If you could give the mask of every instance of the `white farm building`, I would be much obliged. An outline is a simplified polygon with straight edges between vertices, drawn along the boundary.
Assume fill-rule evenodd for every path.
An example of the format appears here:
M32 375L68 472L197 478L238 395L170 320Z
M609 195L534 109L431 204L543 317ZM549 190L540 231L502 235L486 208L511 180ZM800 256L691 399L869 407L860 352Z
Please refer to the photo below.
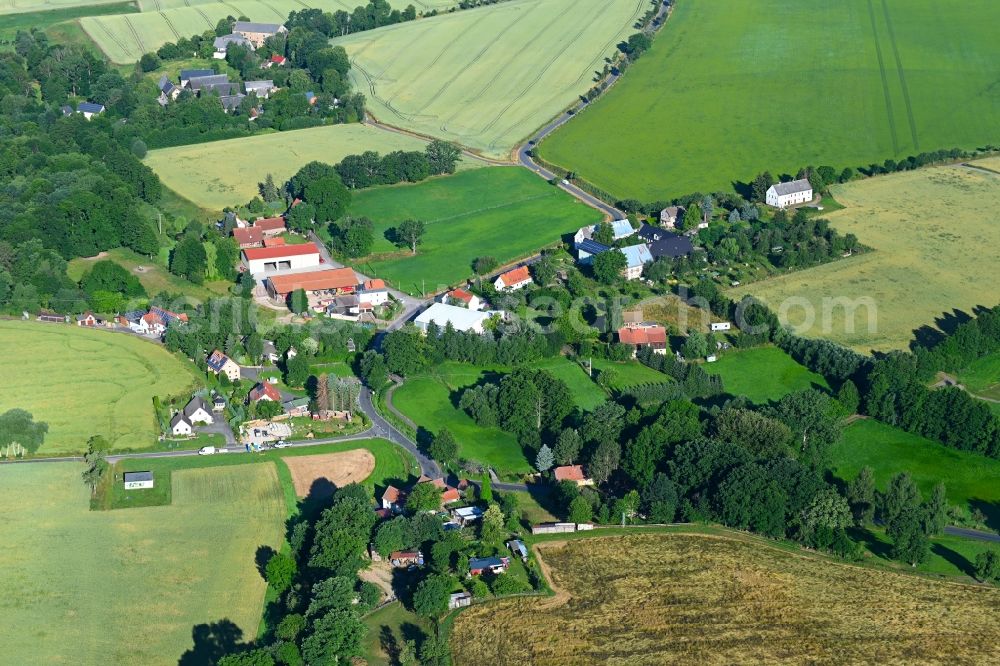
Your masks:
M417 328L425 332L432 321L442 330L450 323L456 331L471 331L483 334L485 321L498 312L472 310L443 303L434 303L413 320Z
M777 208L785 208L789 206L805 203L811 201L813 197L813 190L811 185L807 179L800 179L792 181L774 184L767 190L765 200L767 205Z
M315 243L310 242L301 244L259 248L246 248L242 250L244 267L255 277L277 272L302 269L320 266L320 257L319 250Z

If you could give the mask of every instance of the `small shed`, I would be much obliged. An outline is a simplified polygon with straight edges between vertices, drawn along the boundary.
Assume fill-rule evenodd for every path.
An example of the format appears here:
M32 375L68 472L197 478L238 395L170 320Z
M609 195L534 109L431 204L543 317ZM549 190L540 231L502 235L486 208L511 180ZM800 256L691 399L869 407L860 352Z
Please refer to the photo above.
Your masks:
M527 561L528 557L528 549L522 540L517 539L508 541L507 545L513 554L519 556L523 561Z
M450 611L458 608L470 606L472 602L472 595L468 592L458 592L450 595L448 606Z
M123 479L124 489L128 490L141 489L149 489L154 487L154 477L152 471L138 471L134 472L124 472Z

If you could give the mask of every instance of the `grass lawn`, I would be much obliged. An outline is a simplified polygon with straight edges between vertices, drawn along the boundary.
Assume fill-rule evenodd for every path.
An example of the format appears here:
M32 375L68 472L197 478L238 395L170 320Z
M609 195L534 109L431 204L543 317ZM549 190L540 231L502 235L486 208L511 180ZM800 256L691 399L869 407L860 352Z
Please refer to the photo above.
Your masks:
M796 362L782 350L771 346L744 350L732 350L720 357L719 361L703 366L710 373L722 376L725 392L731 395L744 395L757 404L763 404L769 401L775 401L790 393L810 388L828 389L828 385L823 377L810 371Z
M70 261L66 272L70 278L78 282L96 261L104 259L113 260L137 276L150 297L165 291L174 294L183 294L202 301L215 297L228 295L232 283L224 281L207 282L202 285L197 285L170 273L164 266L157 262L126 248L116 248L107 251L100 256L89 258L77 258Z
M289 457L365 449L371 452L375 458L375 468L363 484L373 489L392 484L404 484L419 476L419 469L410 455L400 447L380 438L306 447L293 447L282 450L270 450L258 453L229 453L210 456L146 459L123 459L115 464L113 472L118 478L109 477L94 502L96 509L117 509L169 505L172 500L171 476L179 471L196 468L201 469L239 465L277 463L278 475L289 511L294 511L297 501L291 477L286 467L280 461ZM155 484L153 489L126 492L120 484L120 475L130 471L153 471Z
M488 376L489 372L472 366L451 362L446 362L423 374L408 377L403 385L393 393L393 405L418 425L434 433L447 426L459 444L459 456L493 466L499 473L518 474L532 471L531 466L513 435L498 428L481 428L465 412L458 408L457 403L462 390L479 382Z
M518 506L525 520L532 525L545 522L556 522L558 518L541 505L535 497L529 491L518 491L512 494L517 495Z
M362 644L363 653L368 666L391 666L397 663L395 658L399 650L407 640L419 641L422 636L433 633L433 626L428 620L409 611L398 600L367 616L364 620L368 632Z
M654 383L663 383L673 381L671 377L650 368L637 361L617 362L604 359L593 359L593 366L596 378L600 379L600 373L610 369L616 377L610 386L615 390L621 390L635 385Z
M281 547L287 509L274 465L244 465L218 469L188 469L173 475L173 505L124 511L96 512L88 510L89 490L80 482L81 464L69 463L0 467L0 504L11 508L4 517L4 548L0 549L5 612L2 662L13 664L39 663L175 665L183 653L193 647L192 629L208 623L233 623L244 641L255 637L266 587L254 564L255 553L260 546ZM202 652L192 663L212 663Z
M950 503L971 509L976 508L986 514L988 524L995 529L1000 529L1000 461L946 447L935 442L881 423L873 419L863 419L855 422L846 428L842 440L830 450L833 474L845 481L853 479L861 468L867 466L872 467L878 488L884 489L893 475L902 472L908 472L920 488L925 498L929 497L934 485L940 481L945 483Z
M947 535L931 538L931 549L927 560L916 567L917 571L934 575L951 577L963 575L974 579L974 564L977 554L996 549L996 545L988 542ZM850 534L855 540L865 545L871 553L881 561L889 560L892 546L891 540L882 529L851 529Z
M650 6L648 0L516 0L445 15L426 22L418 21L353 34L331 41L344 47L353 61L350 75L356 89L366 92L368 110L382 122L453 141L495 157L507 157L514 146L589 90L619 42L635 31L633 26Z
M472 277L472 262L479 256L494 256L501 265L530 255L542 247L559 243L562 235L576 231L579 227L602 220L601 213L583 204L524 169L511 167L477 169L417 184L377 188L356 192L350 208L351 215L368 217L373 221L376 240L372 256L355 263L358 269L392 281L397 288L412 294L441 289ZM426 231L415 255L394 245L385 237L387 231L409 217L425 222Z
M605 391L592 380L578 363L563 356L558 356L535 363L532 367L546 370L566 383L572 394L576 405L582 410L591 410L609 398Z
M1000 113L995 87L1000 47L994 28L1000 21L1000 5L992 0L969 0L942 13L938 0L882 0L718 2L680 1L650 50L630 68L614 89L541 144L540 154L619 197L653 201L700 191L730 190L734 181L750 182L761 171L792 174L805 165L859 166L953 146L973 148L995 140ZM833 111L827 100L841 100Z
M995 611L1000 599L1000 589L941 582L889 571L847 565L737 535L718 536L678 533L634 535L554 540L541 549L556 596L549 598L514 598L476 605L457 614L450 637L455 664L603 663L642 664L689 663L750 664L766 663L865 662L875 653L883 663L989 662L1000 633Z
M995 223L995 211L1000 202L1000 176L950 165L859 181L834 187L834 195L847 207L828 216L833 226L842 234L851 233L876 251L728 290L728 296L738 298L749 292L779 311L785 303L791 306L782 320L803 335L827 338L860 351L905 349L919 327L935 325L935 319L956 309L971 313L977 304L991 307L1000 301L1000 283L986 277L1000 274L1000 225ZM858 305L849 311L840 302ZM806 317L809 311L815 316L811 324Z
M270 172L277 183L283 183L309 161L318 161L333 164L350 154L359 154L368 150L385 153L397 150L424 150L426 141L355 123L264 134L215 142L150 150L144 162L154 170L166 186L195 205L209 210L220 211L225 207L245 204L258 193L257 186ZM191 178L192 173L207 174L202 178ZM225 162L228 168L219 170L216 165ZM259 155L270 155L268 160L260 160ZM459 168L476 165L463 162Z
M958 374L960 382L973 394L1000 401L1000 351L992 354L977 360L964 369Z
M4 389L0 394L0 411L16 408L26 409L39 421L48 422L49 430L38 455L50 455L83 452L90 436L99 434L105 437L114 450L150 448L155 445L158 432L152 401L153 397L185 395L201 382L193 366L172 355L160 346L133 336L66 325L16 321L0 321L0 347L14 351L23 362L9 363L4 373Z

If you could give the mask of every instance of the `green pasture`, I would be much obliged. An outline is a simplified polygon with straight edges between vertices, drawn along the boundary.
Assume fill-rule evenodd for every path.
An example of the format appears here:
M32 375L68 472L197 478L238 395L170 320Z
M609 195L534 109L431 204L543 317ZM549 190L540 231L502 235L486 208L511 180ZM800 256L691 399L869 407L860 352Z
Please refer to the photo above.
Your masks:
M582 410L591 410L608 399L608 396L603 389L594 382L579 363L563 356L558 356L535 363L532 367L546 370L559 379L566 383L572 394L576 405Z
M316 161L335 164L346 156L370 150L385 153L397 150L424 150L426 142L416 138L384 131L363 124L343 124L261 135L150 151L145 161L157 174L165 185L182 197L201 207L219 211L227 206L242 205L258 194L258 184L271 172L276 182L284 182L306 163ZM462 162L459 169L473 165Z
M16 408L27 409L36 420L48 423L49 431L38 455L50 455L83 452L91 435L103 435L114 450L147 448L153 446L159 433L152 402L153 396L184 395L200 382L193 366L175 357L158 345L126 334L80 328L74 325L0 320L0 346L11 351L16 361L8 363L4 373L4 390L0 392L0 411Z
M978 305L991 307L1000 301L1000 283L991 276L1000 275L1000 226L994 222L1000 201L1000 175L955 165L931 168L879 177L834 187L834 196L846 207L827 216L835 229L844 234L852 233L875 251L777 277L726 291L730 297L739 298L749 293L764 301L801 335L827 338L860 351L906 349L918 327L935 326L935 319L955 309L970 313Z
M380 121L427 135L448 139L495 157L507 157L515 145L590 89L619 42L634 31L634 25L650 5L648 0L516 0L445 15L432 20L405 23L334 39L333 44L345 46L352 61L351 75L357 89L365 91L368 108Z
M445 362L423 373L405 378L405 383L393 393L392 400L394 406L418 425L435 434L447 426L459 444L459 456L492 466L500 473L516 474L530 472L532 468L513 435L498 428L481 428L463 411L457 407L457 403L463 389L476 384L488 376L488 371L469 365L452 362Z
M617 391L641 384L662 383L673 381L670 377L644 365L637 361L618 362L605 359L593 359L593 366L596 379L600 380L600 372L611 371L614 378L609 387Z
M89 8L102 5L123 5L134 6L132 2L124 3L120 0L3 0L0 4L0 15L7 16L18 14L52 12L86 12ZM5 27L8 20L18 20L5 18L3 22ZM122 7L119 11L130 11ZM65 16L65 18L75 18L72 16ZM85 15L82 13L77 16Z
M994 400L1000 400L1000 351L977 360L964 369L958 374L959 380L970 392L976 395Z
M1000 97L996 85L1000 47L995 28L1000 22L1000 2L977 0L943 5L937 0L847 0L833 3L822 0L740 2L681 0L651 48L628 71L614 89L541 144L540 155L617 196L652 201L699 191L730 190L734 181L749 182L759 171L794 174L805 165L861 166L931 150L955 147L974 148L996 140L1000 113Z
M934 485L940 481L945 483L949 502L963 508L978 509L987 515L987 522L995 528L1000 528L1000 461L983 456L956 450L871 419L866 419L855 422L846 428L842 440L831 449L831 468L834 474L845 481L853 479L861 468L867 466L872 467L878 488L884 489L893 475L902 472L908 472L920 488L925 498L929 497Z
M81 19L81 26L113 63L123 64L135 62L146 52L154 51L165 43L214 29L218 21L229 16L246 16L252 21L283 24L290 12L310 8L319 8L329 12L341 11L352 12L356 7L365 3L351 0L235 0L228 2L206 2L198 0L137 0L142 14L89 17ZM434 8L443 9L456 4L445 0L425 0L421 2L390 0L392 6L401 9L411 3L420 11L428 11Z
M138 11L134 3L117 0L109 0L110 4L89 4L65 5L59 8L42 9L25 11L20 13L4 13L5 6L0 3L0 14L3 18L0 22L0 42L7 41L12 43L18 31L29 31L33 29L45 30L56 24L72 21L81 17L114 14L133 13ZM12 49L11 45L0 45L0 50Z
M0 549L0 566L3 570L4 635L1 661L12 664L44 663L165 665L177 664L182 654L193 648L192 631L199 626L220 622L233 623L242 641L255 637L266 587L253 562L258 547L281 547L287 510L274 465L243 465L211 470L199 469L180 470L173 477L173 505L120 511L89 511L89 490L80 480L82 465L74 463L0 466L0 503L9 508L4 519L4 548ZM189 663L215 663L202 650Z
M373 221L376 240L371 257L356 261L355 268L390 280L397 288L412 294L441 289L473 277L472 263L478 256L491 255L502 264L531 255L541 247L559 243L562 235L576 231L579 227L599 221L602 213L581 203L525 169L512 167L476 169L416 184L376 188L355 192L350 209L351 215L368 217ZM407 218L422 220L426 226L426 232L415 256L407 249L394 246L386 236L390 229Z
M778 400L789 393L811 388L828 389L828 384L824 378L799 364L783 351L775 347L761 347L745 350L732 350L719 357L718 361L703 366L708 373L722 376L725 393L735 396L745 396L755 403L760 404Z

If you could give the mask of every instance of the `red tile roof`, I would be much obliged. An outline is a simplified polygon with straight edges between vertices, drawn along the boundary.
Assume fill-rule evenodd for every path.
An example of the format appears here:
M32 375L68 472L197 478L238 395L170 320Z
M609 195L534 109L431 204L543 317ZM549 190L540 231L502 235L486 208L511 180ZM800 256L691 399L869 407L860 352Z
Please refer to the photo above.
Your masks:
M253 228L261 229L265 231L281 231L285 230L285 220L281 217L273 217L271 218L262 218L257 220L252 224Z
M281 402L281 395L277 388L272 384L266 381L257 384L250 392L250 399L253 401L257 401L265 397L275 402Z
M530 273L528 267L523 266L501 274L499 277L503 284L509 287L531 280Z
M263 238L263 244L265 248L272 247L278 247L286 245L286 239L279 237L272 238Z
M249 227L251 228L234 228L231 233L240 247L258 245L262 243L264 235L264 229Z
M388 486L383 494L382 499L388 501L392 503L397 503L403 494L401 490L398 489L393 486Z
M358 283L357 277L352 268L344 267L344 268L321 270L289 275L273 276L268 278L275 293L280 294L288 294L297 289L302 289L306 291L339 290L353 289Z
M370 290L385 289L386 287L384 280L376 278L368 280L364 283L364 290Z
M309 242L304 244L265 248L249 248L242 250L247 260L277 259L294 256L300 256L310 254L318 254L319 250L315 243Z
M285 57L280 55L275 54L270 57L271 62L279 65L284 63L286 59Z
M473 294L463 289L454 289L448 293L448 297L465 302L466 304L470 303L473 297Z
M648 326L628 326L617 329L620 343L636 346L641 345L651 345L657 347L666 347L667 335L666 329L662 326L656 325L650 325Z
M556 467L554 470L554 476L557 481L582 481L586 479L582 466L578 465L573 465L567 466Z

